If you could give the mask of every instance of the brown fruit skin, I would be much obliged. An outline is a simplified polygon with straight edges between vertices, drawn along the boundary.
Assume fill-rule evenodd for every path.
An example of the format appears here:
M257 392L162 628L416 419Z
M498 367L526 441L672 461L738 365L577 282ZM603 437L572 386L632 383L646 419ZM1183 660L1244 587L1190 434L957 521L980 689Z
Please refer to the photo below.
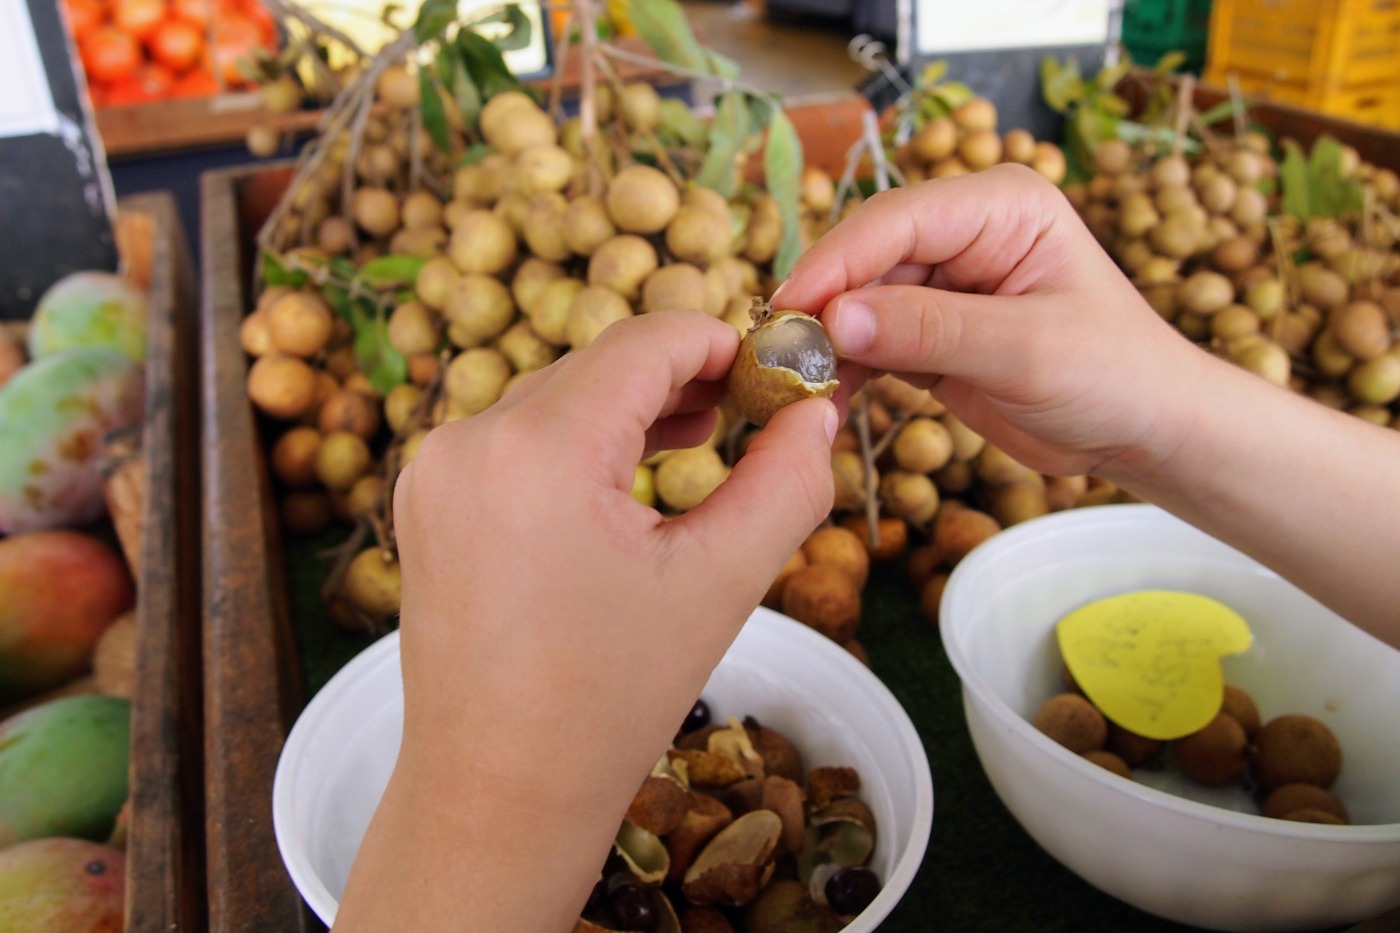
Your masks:
M1291 783L1282 785L1270 793L1261 804L1260 811L1265 817L1287 819L1292 814L1301 810L1313 811L1318 810L1330 813L1344 823L1349 823L1349 816L1345 807L1338 798L1329 791L1315 785L1303 783Z
M1262 790L1268 793L1288 783L1309 783L1327 789L1335 780L1342 766L1342 753L1336 737L1326 725L1313 717L1299 714L1286 714L1275 718L1264 724L1256 739L1252 768L1253 776Z
M933 573L920 589L920 603L921 611L927 621L935 627L939 626L942 597L949 579L949 573Z
M908 525L901 519L889 516L879 516L877 520L875 545L871 544L868 525L865 514L857 512L846 516L840 521L841 526L849 529L858 535L870 554L872 562L878 564L895 560L905 551L909 532Z
M1285 820L1318 824L1337 825L1345 825L1345 821L1332 812L1319 809L1306 808L1293 811L1283 816Z
M1102 748L1107 738L1107 721L1099 710L1084 697L1070 693L1063 693L1052 697L1043 704L1035 716L1034 724L1037 729L1059 744L1077 754L1081 754Z
M846 573L831 565L809 565L792 575L783 589L782 604L783 613L807 625L839 643L845 643L855 636L860 623L861 605L860 591Z
M791 556L770 585L761 602L766 607L774 609L780 609L782 600L782 593L788 579L799 570L807 566L808 562L803 551L799 549Z
M1131 770L1125 761L1120 757L1112 752L1103 750L1092 750L1082 754L1085 759L1123 778L1132 780Z
M1110 721L1107 743L1107 748L1121 759L1130 767L1153 766L1156 762L1166 744L1163 741L1146 737L1126 729Z
M1248 740L1253 742L1261 727L1261 718L1257 706L1250 695L1237 685L1225 684L1221 711L1235 719L1242 727Z
M717 908L710 906L690 907L680 916L680 924L682 933L734 933L734 928L722 912Z
M949 565L955 565L974 548L1001 530L1001 526L992 515L973 509L959 509L942 514L935 526L933 541L943 552Z
M802 552L808 564L828 564L836 567L846 573L860 590L864 587L869 575L870 560L869 555L859 537L851 530L837 526L828 526L815 530L802 545Z
M247 390L250 398L257 407L272 417L288 420L295 419L308 410L315 397L315 375L310 366L299 358L275 354L257 358L249 369Z
M1248 771L1247 740L1243 729L1238 722L1228 715L1220 713L1199 731L1175 740L1172 747L1176 762L1186 776L1207 786L1220 786L1243 777Z

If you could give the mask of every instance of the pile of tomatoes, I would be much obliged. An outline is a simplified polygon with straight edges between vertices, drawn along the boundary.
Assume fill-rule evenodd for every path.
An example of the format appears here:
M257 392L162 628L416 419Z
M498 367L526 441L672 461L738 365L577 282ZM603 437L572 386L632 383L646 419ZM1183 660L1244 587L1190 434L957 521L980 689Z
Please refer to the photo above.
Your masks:
M80 56L94 103L99 106L136 104L176 97L207 96L248 85L237 64L259 49L276 49L277 23L259 0L60 0Z

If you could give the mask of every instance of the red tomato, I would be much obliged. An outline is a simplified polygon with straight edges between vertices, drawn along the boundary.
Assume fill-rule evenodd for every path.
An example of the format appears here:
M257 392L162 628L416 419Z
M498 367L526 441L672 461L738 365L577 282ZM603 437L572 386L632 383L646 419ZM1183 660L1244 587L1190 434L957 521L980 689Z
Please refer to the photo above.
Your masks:
M131 77L136 71L142 60L140 44L127 33L114 26L100 26L93 30L80 47L80 56L89 81L108 83Z
M275 46L277 41L277 23L275 19L265 6L258 0L246 0L241 5L241 9L244 16L258 27L260 35L261 44L266 47Z
M71 35L79 44L104 21L105 14L102 4L95 0L64 0L61 6L66 18Z
M154 60L175 72L181 72L199 62L204 52L204 31L196 25L177 18L171 18L162 23L147 40L147 45Z
M210 19L212 2L208 0L172 0L171 9L173 14L181 19L194 24L202 29L206 28Z
M113 82L107 86L103 103L117 106L147 103L168 98L171 94L174 83L173 77L169 71L156 65L143 65L131 76Z
M238 68L239 61L251 58L255 50L263 46L260 32L254 23L240 16L229 15L215 21L213 57L215 67L227 85L240 86L247 83Z
M164 21L167 13L167 0L115 0L113 7L113 19L116 25L137 39L144 40Z
M177 79L172 90L172 95L176 97L203 97L218 94L222 90L214 74L206 67L200 67L191 70Z

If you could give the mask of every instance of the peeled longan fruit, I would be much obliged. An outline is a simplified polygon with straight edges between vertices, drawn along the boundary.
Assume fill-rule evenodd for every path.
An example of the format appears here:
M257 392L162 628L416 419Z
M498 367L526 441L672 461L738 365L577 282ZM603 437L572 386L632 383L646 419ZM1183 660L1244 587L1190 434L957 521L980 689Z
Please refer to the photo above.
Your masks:
M877 517L874 540L872 544L869 525L863 511L845 516L840 522L841 526L855 532L866 548L873 563L886 563L894 560L902 554L907 546L909 531L908 526L904 520L898 517L882 515Z
M933 542L944 554L950 565L955 565L974 548L1001 530L1001 525L991 514L975 509L968 508L950 511L942 514L934 525Z
M345 430L324 436L316 455L315 466L317 477L326 488L335 491L347 491L368 469L372 459L368 444L358 435Z
M1261 719L1257 706L1251 696L1240 687L1230 684L1225 684L1221 712L1232 717L1241 725L1247 738L1252 741L1261 727Z
M1239 723L1230 716L1219 713L1205 727L1190 735L1175 740L1172 744L1173 755L1182 772L1191 779L1209 786L1219 786L1243 777L1249 770L1246 735Z
M657 494L666 506L683 513L698 505L728 477L730 470L713 447L702 446L675 451L655 469L655 482Z
M307 426L299 426L289 430L279 437L270 451L269 462L274 477L281 483L292 488L307 488L315 485L317 481L315 465L317 451L321 442L321 434L317 429Z
M770 585L761 602L766 607L776 610L781 608L782 591L788 579L797 571L807 566L808 562L803 552L800 548L788 560L780 570Z
M642 310L648 312L671 310L688 310L703 311L706 294L706 275L694 265L681 262L662 266L650 274L643 283L641 293Z
M1335 781L1342 764L1342 752L1335 736L1325 724L1313 717L1300 714L1286 714L1274 718L1263 725L1256 738L1251 771L1262 791L1269 792L1289 783L1306 783L1328 788Z
M1129 766L1122 758L1110 751L1096 749L1083 753L1081 757L1123 778L1131 780L1132 776Z
M1332 814L1342 823L1349 823L1349 815L1341 801L1329 791L1314 784L1300 783L1283 784L1269 793L1260 806L1261 815L1272 818L1286 818L1298 811L1322 811Z
M870 558L864 544L853 531L839 526L824 526L814 531L802 545L801 552L809 564L825 564L837 567L848 575L859 589L863 588L869 576Z
M248 371L247 390L252 403L268 415L285 420L295 419L307 411L315 399L316 387L315 373L307 363L296 357L273 353L256 359Z
M617 228L628 233L652 234L662 231L676 215L680 205L680 193L674 183L664 172L649 166L637 164L623 169L614 177L608 187L605 202L608 215Z
M1107 721L1100 711L1084 697L1073 693L1062 693L1052 697L1041 706L1034 719L1035 727L1054 741L1073 752L1080 754L1102 748L1107 738Z
M589 260L586 279L590 285L610 288L630 301L639 300L642 283L660 266L655 248L646 240L634 234L621 234L601 244L593 253Z
M489 210L474 210L464 215L452 232L448 245L448 256L460 272L495 275L505 272L515 261L518 250L515 231L508 222Z
M831 565L810 563L807 567L798 570L788 579L782 593L782 612L820 632L838 643L844 643L854 637L860 624L861 604L860 591L853 580L840 568Z
M511 375L511 367L505 356L496 349L487 347L476 347L465 350L450 361L443 377L443 387L448 397L461 408L465 415L476 414L487 409L501 397L506 383Z

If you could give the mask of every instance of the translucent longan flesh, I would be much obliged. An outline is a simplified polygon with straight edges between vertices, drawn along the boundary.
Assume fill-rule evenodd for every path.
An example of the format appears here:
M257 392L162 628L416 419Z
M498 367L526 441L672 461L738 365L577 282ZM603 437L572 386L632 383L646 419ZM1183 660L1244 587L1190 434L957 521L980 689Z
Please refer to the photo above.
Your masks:
M784 368L794 371L807 383L819 385L834 380L836 369L834 350L821 324L813 318L802 316L792 316L760 329L754 336L754 357L760 365L772 368Z

